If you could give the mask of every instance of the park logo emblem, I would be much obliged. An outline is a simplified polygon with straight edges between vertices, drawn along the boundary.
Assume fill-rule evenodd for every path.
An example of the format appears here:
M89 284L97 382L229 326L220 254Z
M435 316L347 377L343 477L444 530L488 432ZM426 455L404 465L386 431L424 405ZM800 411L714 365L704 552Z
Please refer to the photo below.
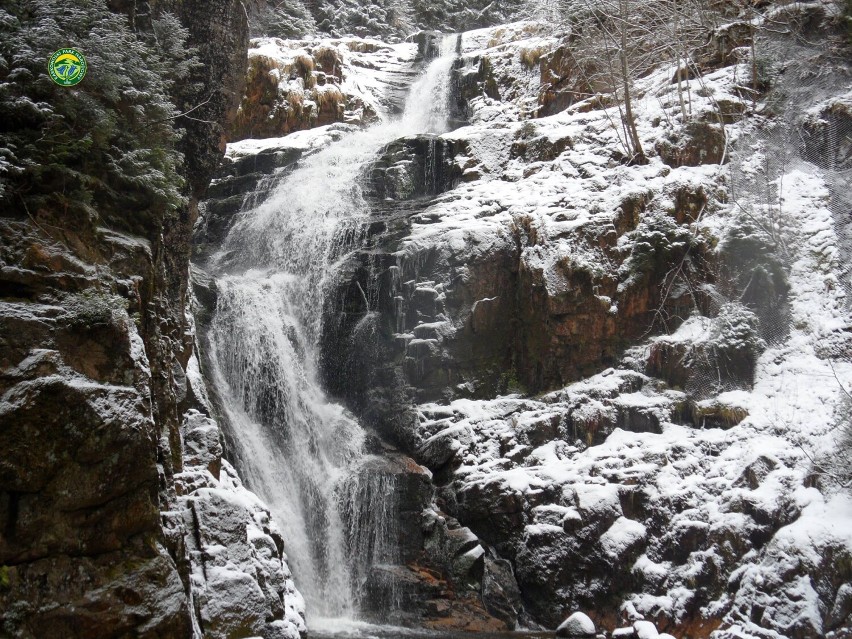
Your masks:
M82 80L86 73L87 69L87 64L84 56L78 50L71 48L64 48L55 52L51 57L48 64L48 70L51 78L57 85L69 87L76 85Z

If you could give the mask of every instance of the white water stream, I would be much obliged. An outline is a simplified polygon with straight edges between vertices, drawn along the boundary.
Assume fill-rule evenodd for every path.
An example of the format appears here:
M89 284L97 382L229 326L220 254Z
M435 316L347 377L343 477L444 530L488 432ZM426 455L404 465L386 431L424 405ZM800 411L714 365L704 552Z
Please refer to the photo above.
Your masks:
M390 141L409 134L445 132L448 127L449 73L453 60L456 37L444 39L440 57L432 61L412 87L402 116L349 135L306 159L280 182L262 204L241 214L212 263L218 291L217 307L210 333L211 374L225 410L234 450L230 451L246 484L266 501L284 535L285 547L296 584L306 598L309 617L357 617L358 585L370 564L394 562L392 488L379 478L368 485L356 471L365 458L363 429L341 406L329 401L318 383L318 359L324 297L334 279L336 265L357 246L360 221L368 212L359 184L365 168Z

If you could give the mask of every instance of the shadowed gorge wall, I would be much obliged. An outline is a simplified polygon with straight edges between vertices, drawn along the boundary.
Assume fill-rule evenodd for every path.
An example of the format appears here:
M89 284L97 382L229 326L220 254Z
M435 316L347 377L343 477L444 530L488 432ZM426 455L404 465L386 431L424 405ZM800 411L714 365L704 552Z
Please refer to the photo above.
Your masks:
M2 134L15 142L3 149L0 296L0 441L5 452L0 467L0 566L0 635L23 637L188 637L195 623L185 538L189 530L178 516L175 475L183 470L181 435L182 415L193 401L185 377L193 339L187 313L189 240L198 202L224 149L223 132L240 96L248 34L245 11L240 2L114 3L111 14L104 3L12 2L0 10L3 60ZM54 86L44 73L51 50L70 43L88 56L88 75L75 90ZM194 119L180 117L192 109Z

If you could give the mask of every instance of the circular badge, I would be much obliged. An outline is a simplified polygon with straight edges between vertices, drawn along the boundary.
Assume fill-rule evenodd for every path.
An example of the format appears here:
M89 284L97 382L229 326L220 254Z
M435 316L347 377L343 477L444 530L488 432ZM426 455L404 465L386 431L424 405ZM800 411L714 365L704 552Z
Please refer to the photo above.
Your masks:
M49 75L56 84L68 87L76 85L82 80L86 73L87 69L87 64L83 55L75 49L71 48L64 48L55 52L51 57L48 64Z

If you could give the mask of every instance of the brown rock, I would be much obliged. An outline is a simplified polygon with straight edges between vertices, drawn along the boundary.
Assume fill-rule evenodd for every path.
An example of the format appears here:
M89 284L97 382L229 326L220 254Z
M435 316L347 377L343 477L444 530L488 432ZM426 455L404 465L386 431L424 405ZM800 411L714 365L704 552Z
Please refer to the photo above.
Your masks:
M246 88L231 130L229 142L250 138L280 137L290 133L345 120L345 111L362 111L360 122L368 122L376 117L375 112L357 96L344 94L340 87L343 65L338 49L322 45L314 47L307 46L304 53L297 54L288 62L257 54L249 56L246 78ZM297 80L299 86L294 88L290 80Z
M659 140L655 145L655 149L663 161L671 167L696 166L704 164L721 164L726 157L726 148L727 140L722 126L718 124L699 121L695 121L687 124L682 130L672 134L666 139Z

